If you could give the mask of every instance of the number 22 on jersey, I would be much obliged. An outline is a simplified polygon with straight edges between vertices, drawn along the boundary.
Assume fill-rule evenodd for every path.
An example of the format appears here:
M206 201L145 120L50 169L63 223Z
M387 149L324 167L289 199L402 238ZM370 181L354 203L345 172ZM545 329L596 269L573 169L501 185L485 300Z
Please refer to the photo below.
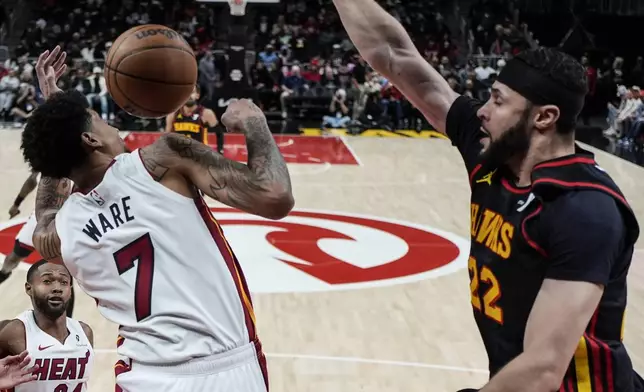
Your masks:
M491 270L486 266L482 266L479 271L475 258L470 256L468 262L468 268L470 275L471 302L473 307L491 319L502 325L503 323L503 310L496 304L501 297L501 290L498 280ZM481 299L479 292L480 281L486 283L488 287Z

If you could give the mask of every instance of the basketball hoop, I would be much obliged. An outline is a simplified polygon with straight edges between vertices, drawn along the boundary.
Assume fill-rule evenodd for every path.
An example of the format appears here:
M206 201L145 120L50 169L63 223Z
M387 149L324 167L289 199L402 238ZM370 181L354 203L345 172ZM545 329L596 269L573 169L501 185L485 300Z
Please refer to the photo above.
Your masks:
M230 6L230 11L231 15L236 16L244 16L245 14L245 10L247 2L247 0L228 0L228 2Z

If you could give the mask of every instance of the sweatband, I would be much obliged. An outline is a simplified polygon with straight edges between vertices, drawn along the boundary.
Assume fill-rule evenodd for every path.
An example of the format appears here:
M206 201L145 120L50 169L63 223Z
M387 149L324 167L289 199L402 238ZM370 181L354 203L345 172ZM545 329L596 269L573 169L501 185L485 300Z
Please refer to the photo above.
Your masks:
M18 195L15 200L14 203L15 206L17 207L21 206L20 205L24 200L24 198L19 195Z
M539 105L556 105L560 111L560 122L574 125L584 106L585 98L585 94L581 94L568 89L519 59L512 59L506 64L497 78L497 81L504 84L521 95L534 104Z

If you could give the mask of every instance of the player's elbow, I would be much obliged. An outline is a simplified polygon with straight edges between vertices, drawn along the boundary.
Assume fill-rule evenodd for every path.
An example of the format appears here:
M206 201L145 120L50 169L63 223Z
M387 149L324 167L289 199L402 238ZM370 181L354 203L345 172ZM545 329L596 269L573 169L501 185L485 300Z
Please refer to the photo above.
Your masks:
M550 353L546 352L548 350L542 350L531 361L535 367L535 371L534 373L536 378L535 383L539 386L534 390L543 391L558 391L560 388L570 361L562 360L566 356L562 356L557 350L550 350Z
M264 217L268 219L277 220L282 219L288 215L293 208L295 203L293 195L291 191L286 189L282 190L277 189L272 191L266 197L263 210L261 214Z
M553 368L549 370L544 370L540 375L539 382L539 386L536 390L542 391L555 392L560 390L561 384L563 379L563 375L557 370Z

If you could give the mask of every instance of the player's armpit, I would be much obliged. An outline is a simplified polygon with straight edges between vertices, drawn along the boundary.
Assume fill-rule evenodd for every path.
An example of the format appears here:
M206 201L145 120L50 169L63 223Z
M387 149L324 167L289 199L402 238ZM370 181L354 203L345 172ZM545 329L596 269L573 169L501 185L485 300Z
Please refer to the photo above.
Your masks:
M0 358L10 355L16 355L25 350L26 349L25 332L24 324L20 320L15 319L11 320L4 320L8 321L0 331Z
M89 325L83 322L79 322L92 347L94 346L93 331Z
M603 293L603 286L594 283L545 279L537 297L529 317L524 338L524 352L500 371L480 392L522 391L530 392L559 390L561 384L575 352L576 348L596 309Z
M293 207L290 179L285 165L274 141L269 133L268 140L251 140L254 135L248 135L249 160L247 165L225 158L208 146L181 135L172 133L164 135L153 144L141 150L141 157L148 170L158 181L164 177L169 170L174 170L187 178L207 195L229 206L257 215L271 219L280 219L287 215Z

